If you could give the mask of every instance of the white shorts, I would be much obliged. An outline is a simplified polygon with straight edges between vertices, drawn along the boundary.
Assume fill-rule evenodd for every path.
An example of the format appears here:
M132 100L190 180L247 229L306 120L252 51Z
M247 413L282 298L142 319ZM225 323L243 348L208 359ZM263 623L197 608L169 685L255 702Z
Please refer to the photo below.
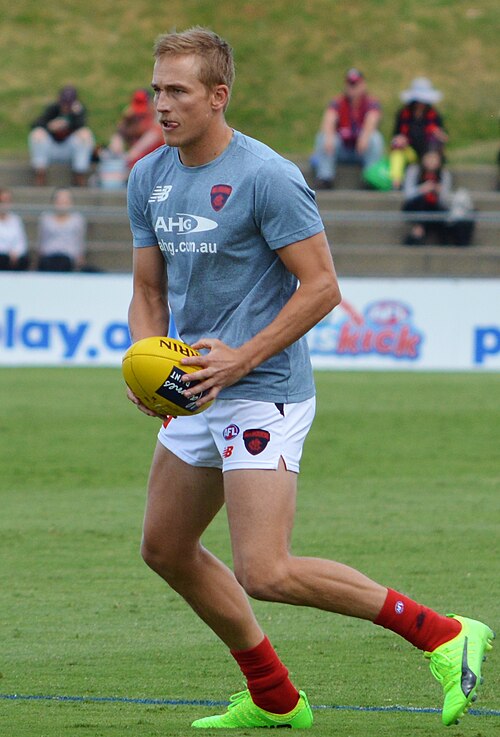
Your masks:
M238 469L277 469L280 459L283 459L288 470L298 473L304 441L312 423L315 411L315 397L302 402L286 404L245 400L216 400L212 406L198 415L174 418L164 423L157 437L162 445L191 466L220 468L224 471Z

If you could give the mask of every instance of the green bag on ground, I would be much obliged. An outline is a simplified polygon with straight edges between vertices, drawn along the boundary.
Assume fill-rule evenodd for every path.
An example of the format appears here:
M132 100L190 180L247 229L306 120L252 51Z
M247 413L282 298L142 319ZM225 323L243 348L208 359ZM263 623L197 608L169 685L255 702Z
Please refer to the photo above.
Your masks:
M392 189L392 183L390 175L389 162L389 157L383 157L378 161L363 170L362 177L365 182L373 188L378 190L387 191Z

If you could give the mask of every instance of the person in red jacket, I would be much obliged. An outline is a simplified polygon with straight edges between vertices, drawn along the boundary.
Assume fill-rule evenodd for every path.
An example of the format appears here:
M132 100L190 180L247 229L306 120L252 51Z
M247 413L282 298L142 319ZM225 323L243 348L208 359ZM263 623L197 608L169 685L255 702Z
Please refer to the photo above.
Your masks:
M378 127L381 117L381 106L377 99L368 94L364 74L356 68L350 68L346 74L344 92L334 98L329 104L324 114L320 131L317 137L313 161L316 176L315 189L332 189L334 182L337 162L359 164L365 169L383 156L384 142Z
M142 157L164 144L162 129L157 120L152 98L147 89L137 89L133 93L129 104L124 111L109 144L109 150L116 155L123 155L129 170Z

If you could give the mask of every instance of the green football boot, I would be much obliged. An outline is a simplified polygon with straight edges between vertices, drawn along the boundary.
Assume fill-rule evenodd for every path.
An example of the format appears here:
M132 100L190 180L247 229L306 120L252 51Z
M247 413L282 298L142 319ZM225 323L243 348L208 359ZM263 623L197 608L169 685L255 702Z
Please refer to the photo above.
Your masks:
M227 712L221 715L215 715L199 719L193 722L191 726L195 728L209 729L252 728L296 728L303 729L310 728L313 723L313 714L306 695L303 691L299 692L300 698L293 710L285 714L276 714L266 711L255 705L248 690L244 690L231 696Z
M430 659L430 669L435 678L441 683L444 691L444 702L442 712L442 722L447 726L458 722L459 718L467 711L471 703L476 700L478 687L482 683L481 670L482 662L486 659L485 652L492 650L492 642L495 636L492 630L485 623L451 614L449 616L461 623L462 629L457 636L441 645L431 652L424 652L425 657Z

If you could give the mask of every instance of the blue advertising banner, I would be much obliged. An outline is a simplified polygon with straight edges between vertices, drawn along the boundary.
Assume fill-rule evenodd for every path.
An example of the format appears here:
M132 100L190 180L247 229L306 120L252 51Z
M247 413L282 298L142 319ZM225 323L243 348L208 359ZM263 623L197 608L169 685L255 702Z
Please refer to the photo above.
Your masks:
M307 334L313 366L320 369L433 370L500 370L500 279L359 279L341 279L343 302ZM127 313L132 291L131 274L66 274L0 273L0 366L45 365L118 366L130 340L127 324Z

